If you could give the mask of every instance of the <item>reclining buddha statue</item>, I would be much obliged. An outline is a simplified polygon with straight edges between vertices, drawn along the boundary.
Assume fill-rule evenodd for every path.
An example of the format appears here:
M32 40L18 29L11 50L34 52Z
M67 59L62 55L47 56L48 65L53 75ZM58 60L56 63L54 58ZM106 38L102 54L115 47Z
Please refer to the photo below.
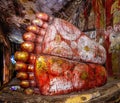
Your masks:
M15 53L16 66L17 76L20 80L20 86L25 89L29 88L34 89L32 90L38 89L40 94L45 95L54 95L72 93L70 92L86 90L101 86L105 84L107 80L107 73L104 66L102 65L105 63L106 59L106 52L103 46L96 42L92 40L85 34L72 24L62 19L53 17L50 16L45 13L38 13L37 12L36 17L32 22L31 20L31 25L27 26L26 31L23 35L23 38L24 42L20 44L21 49Z

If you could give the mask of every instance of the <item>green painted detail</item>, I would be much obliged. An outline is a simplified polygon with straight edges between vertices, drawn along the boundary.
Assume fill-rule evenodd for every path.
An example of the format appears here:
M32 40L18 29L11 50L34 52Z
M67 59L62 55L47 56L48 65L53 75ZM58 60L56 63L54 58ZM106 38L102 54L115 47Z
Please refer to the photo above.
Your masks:
M47 65L45 61L44 57L40 56L37 60L36 63L36 68L38 72L45 71L47 71Z
M83 73L82 71L80 78L84 80L86 80L88 77L88 73L84 71Z

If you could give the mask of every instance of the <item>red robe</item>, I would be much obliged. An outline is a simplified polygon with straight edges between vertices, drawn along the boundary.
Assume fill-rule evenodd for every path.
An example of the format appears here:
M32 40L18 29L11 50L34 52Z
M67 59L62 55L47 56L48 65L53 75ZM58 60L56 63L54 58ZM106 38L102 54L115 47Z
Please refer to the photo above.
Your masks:
M104 47L105 45L106 53L106 57L107 55L106 62L106 69L108 73L109 76L112 76L113 75L112 66L112 53L109 52L110 42L109 36L108 34L105 38Z

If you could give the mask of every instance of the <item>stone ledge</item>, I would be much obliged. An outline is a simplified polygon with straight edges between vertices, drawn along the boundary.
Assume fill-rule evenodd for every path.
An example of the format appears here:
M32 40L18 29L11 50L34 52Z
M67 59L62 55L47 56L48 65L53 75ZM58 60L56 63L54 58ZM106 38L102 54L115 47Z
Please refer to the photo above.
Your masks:
M0 91L0 103L75 103L80 102L80 100L81 96L86 95L84 96L89 95L90 95L94 96L91 98L87 98L89 99L88 102L91 103L119 103L120 101L120 80L118 79L110 79L112 78L109 79L107 84L101 87L92 89L87 91L77 92L76 94L76 92L64 95L54 96L47 96L32 94L34 95L28 95L24 94L23 89L18 90L14 91L12 91L10 90L10 86L14 84L18 84L14 80L5 87ZM88 97L90 96L86 96ZM85 103L84 101L83 103ZM70 101L72 102L69 102Z

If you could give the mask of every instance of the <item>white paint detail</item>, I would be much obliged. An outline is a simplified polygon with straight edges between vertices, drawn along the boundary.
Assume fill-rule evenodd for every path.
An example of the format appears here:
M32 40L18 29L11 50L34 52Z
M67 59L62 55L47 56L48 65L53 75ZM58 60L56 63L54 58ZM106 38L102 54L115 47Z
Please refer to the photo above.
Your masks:
M47 30L46 32L47 34L45 36L45 40L44 40L46 43L50 41L53 41L54 40L57 33L56 28L52 25L50 25Z
M69 90L73 88L72 83L72 82L67 80L67 79L61 77L60 79L60 77L56 77L57 78L53 78L51 81L50 79L50 88L49 92L59 92L60 91Z
M71 47L72 49L76 49L77 47L77 43L75 41L71 41Z
M86 36L81 36L81 38L79 38L78 43L78 52L81 59L85 61L90 61L91 62L103 64L105 62L106 58L106 53L104 47L94 41L93 41ZM100 51L99 55L96 56L97 53L98 55L97 50L98 48L101 52ZM90 49L87 51L85 50L85 46L86 46Z
M81 58L81 59L86 60L91 60L94 56L94 51L95 53L94 48L93 44L94 45L91 41L89 41L88 37L84 36L85 37L81 37L78 42L78 52ZM84 49L86 47L84 46L89 46L87 47L91 50L87 51Z
M56 23L54 24L58 32L59 31L61 35L64 39L72 41L72 40L76 40L80 36L81 32L78 29L74 27L73 29L71 26L69 27L69 24L68 25L62 24L63 23L63 21L60 21L61 19L55 19L55 21L54 22ZM71 24L70 24L71 25ZM75 30L74 30L75 29Z
M73 54L73 53L71 49L67 43L63 41L60 42L60 43L54 41L50 42L47 46L46 44L45 51L48 52L47 50L49 47L49 53L54 54L52 55L65 56L66 57L74 55Z

